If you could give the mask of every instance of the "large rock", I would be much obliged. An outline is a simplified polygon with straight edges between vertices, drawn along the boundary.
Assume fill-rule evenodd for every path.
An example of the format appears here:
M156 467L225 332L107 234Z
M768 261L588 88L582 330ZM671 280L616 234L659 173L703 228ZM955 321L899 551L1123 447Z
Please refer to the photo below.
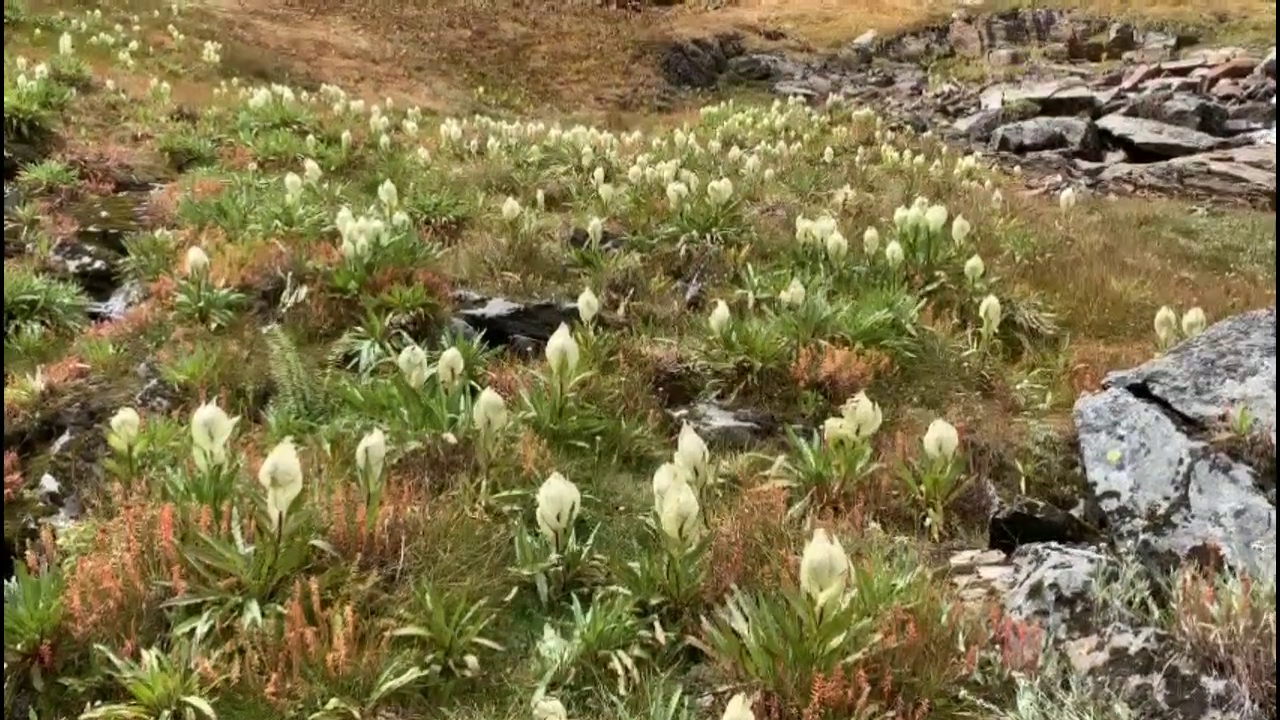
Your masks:
M991 136L990 144L991 150L1018 153L1024 153L1051 150L1064 150L1087 159L1099 158L1101 147L1097 130L1093 123L1087 119L1066 117L1040 117L1000 126Z
M1276 524L1274 458L1267 478L1252 464L1219 449L1211 439L1227 418L1246 407L1255 419L1252 432L1267 434L1274 446L1276 421L1276 323L1274 307L1231 317L1138 368L1109 375L1101 392L1077 400L1074 413L1083 465L1093 508L1118 544L1160 561L1217 555L1231 568L1274 580L1276 572Z
M1188 194L1235 200L1257 205L1270 205L1274 210L1276 194L1276 148L1257 145L1248 146L1186 156L1155 163L1121 163L1105 168L1098 177L1105 183L1125 185L1132 189L1140 189L1168 194Z
M1062 116L1087 115L1095 117L1101 108L1110 98L1109 94L1100 94L1087 86L1078 78L1071 78L1058 81L1041 82L1024 85L998 85L987 88L980 97L983 109L996 109L1023 104L1034 104L1043 115Z
M573 325L577 321L578 311L576 303L545 301L526 303L516 302L503 298L490 298L466 291L457 291L451 297L459 307L454 318L454 329L467 334L482 333L484 342L496 346L507 346L520 351L531 352L546 342L561 324Z
M1103 134L1111 137L1131 155L1164 158L1176 157L1209 151L1222 146L1222 140L1206 133L1158 121L1112 113L1100 119L1096 126Z
M1264 717L1249 705L1242 689L1229 679L1217 677L1205 668L1197 667L1168 632L1098 591L1119 571L1118 559L1095 548L1066 546L1054 542L1021 546L1010 559L1011 572L1001 577L996 589L1002 591L1004 611L1010 618L1039 627L1055 647L1063 652L1075 672L1126 705L1133 716L1147 720L1238 720ZM1011 649L1034 652L1041 637L1032 634L1023 641L1034 647Z
M998 109L987 109L977 111L955 121L952 126L971 140L984 143L1004 121L1005 113Z
M714 87L728 67L729 60L741 54L744 49L742 37L734 32L709 37L677 41L668 46L660 63L667 82L677 87L702 88Z
M780 56L767 53L751 53L732 58L728 62L728 71L733 74L736 78L747 81L763 81L778 80L799 75L803 69L799 64Z
M1139 98L1124 111L1124 115L1152 120L1214 135L1221 135L1224 131L1229 115L1227 108L1209 99L1194 94L1180 92Z

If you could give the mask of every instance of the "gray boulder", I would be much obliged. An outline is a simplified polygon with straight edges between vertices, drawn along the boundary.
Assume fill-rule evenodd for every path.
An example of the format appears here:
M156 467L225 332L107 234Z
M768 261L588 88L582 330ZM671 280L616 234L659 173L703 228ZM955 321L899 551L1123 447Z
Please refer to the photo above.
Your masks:
M1070 547L1053 542L1021 546L1010 558L1011 572L1000 581L1004 609L1008 617L1040 627L1054 646L1063 651L1072 669L1097 689L1103 689L1129 709L1133 717L1154 720L1234 720L1263 717L1247 702L1245 692L1231 681L1198 667L1182 652L1176 639L1153 623L1140 609L1125 607L1100 593L1103 583L1116 583L1121 561L1093 547ZM1039 639L1033 635L1024 641L1030 645Z
M986 109L977 111L955 121L952 126L958 131L974 141L982 142L987 140L1003 122L1005 113L1001 110Z
M1090 503L1118 544L1158 561L1218 556L1229 567L1273 580L1276 572L1276 525L1274 458L1267 478L1262 470L1220 448L1212 438L1225 419L1246 407L1255 419L1253 432L1266 433L1274 446L1276 415L1276 325L1274 307L1239 315L1215 324L1200 335L1178 345L1167 354L1134 369L1109 375L1101 392L1078 399L1074 412Z
M1066 117L1040 117L1000 126L991 136L990 145L992 150L1022 154L1050 150L1063 150L1087 159L1097 159L1100 155L1101 146L1097 130L1093 123L1087 119Z
M1176 157L1209 151L1222 146L1223 140L1203 132L1159 121L1119 114L1111 114L1100 119L1096 126L1103 134L1112 138L1132 155L1136 154L1164 158Z
M1126 185L1131 188L1168 194L1187 194L1234 200L1261 205L1273 204L1276 196L1276 155L1274 147L1252 145L1186 156L1154 163L1119 163L1105 168L1098 178L1108 184Z
M1124 111L1124 115L1152 120L1214 135L1223 135L1229 115L1228 109L1222 105L1202 96L1183 92L1139 98Z

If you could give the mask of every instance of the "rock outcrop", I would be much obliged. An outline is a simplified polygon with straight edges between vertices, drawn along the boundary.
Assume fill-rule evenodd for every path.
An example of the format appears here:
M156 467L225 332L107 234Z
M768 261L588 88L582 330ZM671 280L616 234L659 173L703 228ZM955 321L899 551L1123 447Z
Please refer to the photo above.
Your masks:
M1115 540L1125 547L1165 562L1217 554L1233 569L1274 579L1276 571L1276 528L1274 447L1276 420L1276 320L1274 308L1228 318L1145 365L1107 377L1102 392L1079 399L1075 412L1083 464L1093 506ZM1264 434L1273 447L1270 465L1233 456L1214 443L1229 421L1243 412L1253 419L1250 432Z
M764 83L777 94L819 101L836 95L873 107L914 130L941 130L960 142L993 152L1003 162L1020 165L1028 178L1057 186L1080 183L1102 191L1171 194L1274 207L1275 56L1236 48L1189 49L1196 38L1140 29L1126 23L1106 23L1067 11L1035 9L970 16L961 11L949 22L890 37L868 32L828 57L796 56L774 51L753 51L743 36L724 35L672 44L663 61L668 80L681 87L706 88L724 82ZM952 55L985 64L1007 80L983 87L955 81L931 83L927 63ZM1229 160L1217 152L1265 147L1273 159ZM1120 58L1121 66L1096 64Z
M962 598L972 602L998 601L1008 617L1039 629L1074 672L1145 720L1261 720L1266 716L1235 677L1192 653L1158 616L1168 610L1167 579L1172 568L1196 564L1208 572L1231 572L1274 583L1276 571L1275 457L1276 419L1276 320L1274 307L1227 318L1144 365L1107 376L1102 391L1081 398L1074 409L1087 496L1074 514L1024 499L1003 505L990 519L990 550L961 552L951 559L952 578Z

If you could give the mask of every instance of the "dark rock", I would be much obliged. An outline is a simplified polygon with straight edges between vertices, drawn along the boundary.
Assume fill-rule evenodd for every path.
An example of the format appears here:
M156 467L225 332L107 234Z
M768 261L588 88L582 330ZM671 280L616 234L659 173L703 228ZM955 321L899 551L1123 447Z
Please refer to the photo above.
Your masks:
M1253 58L1245 57L1237 57L1214 66L1203 76L1207 85L1211 86L1221 80L1228 79L1244 78L1249 76L1255 68L1257 63Z
M752 53L732 58L728 63L728 71L740 79L748 81L769 81L799 75L802 69L798 64L779 56L766 53Z
M1276 78L1276 48L1274 45L1263 60L1255 69L1255 73L1271 78Z
M1134 49L1137 45L1136 35L1133 26L1127 23L1114 23L1109 27L1106 45L1107 54L1117 57L1124 53Z
M1052 62L1064 62L1070 60L1070 51L1066 43L1052 43L1041 47L1041 56L1046 60Z
M1078 60L1084 60L1090 62L1097 62L1102 60L1106 53L1106 47L1102 42L1091 40L1077 38L1073 38L1072 42L1067 42L1068 54L1071 59Z
M988 526L988 548L1011 553L1020 546L1033 543L1056 542L1071 544L1088 542L1096 539L1096 534L1080 519L1072 514L1041 501L1030 498L1018 498L1013 502L1000 505L990 519Z
M920 31L884 40L883 45L883 54L895 62L916 63L953 55L954 49L949 37L949 26L926 28Z
M129 309L142 300L145 295L145 291L138 283L131 282L122 285L109 294L106 299L91 303L88 312L91 319L101 322L118 320L123 318Z
M1039 108L1039 112L1045 115L1058 116L1085 115L1096 116L1105 99L1110 99L1110 94L1101 94L1086 86L1078 78L1013 86L997 85L984 89L981 99L982 107L988 109L999 108L1018 103L1033 103Z
M803 80L786 80L775 84L772 89L772 93L785 97L800 97L809 100L819 99L829 94L832 88L830 81L820 77L811 77Z
M955 121L953 126L971 140L984 143L991 135L1004 121L1004 111L997 109L992 110L979 110Z
M1274 209L1276 194L1276 148L1255 145L1175 158L1163 162L1140 164L1118 164L1106 169L1098 179L1108 184L1164 194L1189 194L1269 206Z
M1207 67L1210 65L1207 58L1200 56L1192 57L1161 62L1158 67L1161 72L1165 75L1172 76L1184 76L1189 75L1195 70Z
M1151 624L1155 622L1136 605L1130 607L1101 593L1104 583L1119 582L1120 561L1096 548L1069 547L1055 542L1022 546L1010 557L1011 573L1001 578L1004 610L1012 619L1042 628L1051 644L1064 653L1072 669L1096 688L1128 706L1135 716L1150 720L1220 720L1261 717L1232 679L1216 677L1212 669L1197 666L1168 632ZM1147 590L1149 595L1140 599L1155 604L1158 585L1140 575L1133 582L1137 591ZM1040 637L1031 637L1027 642L1040 643Z
M1230 120L1244 120L1266 125L1274 125L1277 118L1277 109L1275 104L1270 102L1248 102L1228 108L1228 116Z
M1097 130L1092 122L1086 119L1062 117L1041 117L1000 126L992 135L990 143L991 150L1020 153L1049 150L1064 150L1088 159L1096 159L1100 154L1101 146Z
M956 53L962 56L974 58L981 58L986 50L987 44L977 26L967 18L954 18L949 29L948 41Z
M674 42L666 50L660 63L667 83L678 87L699 88L711 88L717 84L721 75L728 69L728 60L743 53L743 38L735 32L706 38L699 38Z
M456 318L483 335L483 339L489 344L501 346L529 347L544 344L562 323L573 325L578 319L577 303L542 302L520 303L501 298L488 298L467 292L458 292L453 295L454 302L463 307L456 312Z
M1140 64L1129 72L1120 83L1120 90L1129 91L1161 73L1159 69L1147 64Z
M1122 60L1127 63L1136 64L1156 64L1173 58L1175 53L1172 49L1159 47L1142 47L1122 54Z
M1275 307L1238 315L1215 324L1198 336L1180 343L1165 355L1136 368L1107 376L1102 392L1078 399L1074 411L1091 507L1118 544L1162 562L1215 551L1228 567L1271 581L1276 575L1275 477L1263 478L1247 463L1230 457L1210 443L1209 436L1231 414L1246 406L1255 419L1252 431L1269 436L1274 445L1276 421L1276 360Z
M1096 127L1105 135L1110 137L1136 157L1170 158L1205 152L1221 146L1222 140L1202 132L1153 120L1116 114L1101 117Z
M997 48L990 51L987 55L987 60L988 64L994 67L1007 67L1020 65L1026 62L1027 58L1026 52L1018 48Z
M732 448L748 448L767 435L772 424L766 418L747 411L731 409L714 402L697 402L688 407L671 411L670 415L676 422L688 422L709 445Z
M50 254L49 260L51 274L79 285L92 300L99 302L107 301L118 287L117 266L122 256L97 244L72 240L56 243Z
M1215 135L1221 135L1228 117L1228 110L1214 101L1188 93L1172 93L1140 98L1128 107L1124 114L1129 116L1152 120Z

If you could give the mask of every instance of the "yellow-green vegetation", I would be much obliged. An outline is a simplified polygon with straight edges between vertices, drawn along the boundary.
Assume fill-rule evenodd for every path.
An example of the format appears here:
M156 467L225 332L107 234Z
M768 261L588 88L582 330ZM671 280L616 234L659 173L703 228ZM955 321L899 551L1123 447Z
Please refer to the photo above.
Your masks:
M1275 302L1275 214L1195 214L1173 202L1032 196L984 159L890 127L868 107L727 101L620 130L531 117L451 116L384 97L381 87L293 87L236 76L210 17L171 6L60 11L5 1L5 166L19 202L5 217L5 537L17 564L4 592L6 718L596 719L1109 718L1110 705L1072 687L995 608L959 601L942 575L947 550L980 544L986 515L967 498L982 483L1056 498L1073 493L1067 415L1077 393L1223 315ZM1163 622L1214 665L1274 701L1274 588L1188 576ZM461 290L568 305L532 357L451 325ZM123 250L118 282L136 289L129 307L102 320L83 286L49 269L61 248L108 238ZM709 399L763 416L750 443L731 445L668 412ZM28 526L47 472L87 509L82 519Z

